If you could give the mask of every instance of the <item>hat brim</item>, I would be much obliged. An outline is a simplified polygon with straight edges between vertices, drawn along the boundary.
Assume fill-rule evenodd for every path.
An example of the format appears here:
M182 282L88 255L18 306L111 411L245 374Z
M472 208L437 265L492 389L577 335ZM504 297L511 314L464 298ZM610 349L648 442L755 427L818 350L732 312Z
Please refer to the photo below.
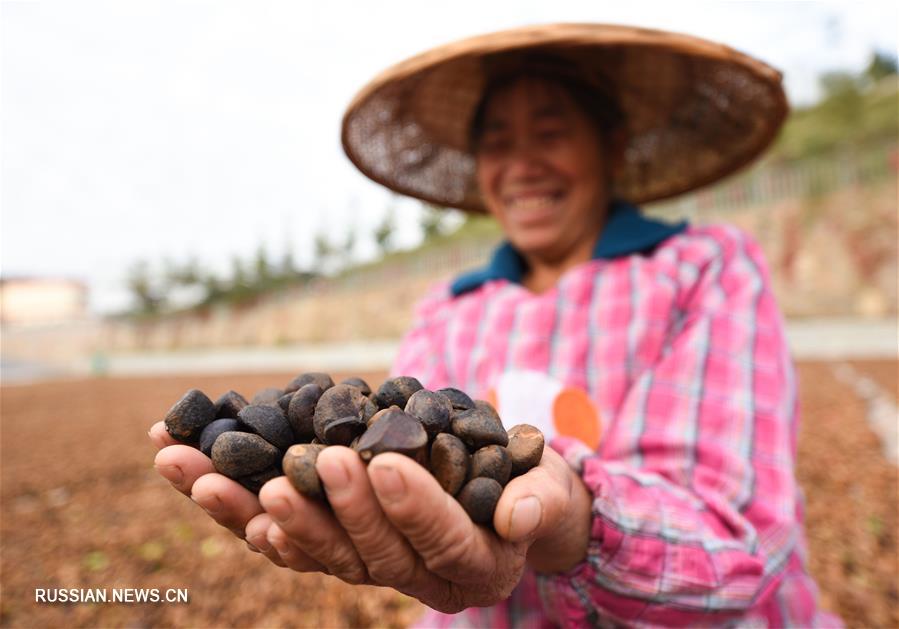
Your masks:
M558 24L528 27L477 36L434 48L387 69L360 90L348 107L342 122L342 143L347 156L366 176L394 191L434 204L474 212L486 212L475 182L475 160L468 147L469 127L489 77L489 58L539 50L569 60L591 82L599 82L616 99L625 119L624 163L611 181L614 196L637 204L672 197L721 179L751 162L772 142L787 115L788 107L779 72L760 61L721 44L686 35L642 28L597 24Z

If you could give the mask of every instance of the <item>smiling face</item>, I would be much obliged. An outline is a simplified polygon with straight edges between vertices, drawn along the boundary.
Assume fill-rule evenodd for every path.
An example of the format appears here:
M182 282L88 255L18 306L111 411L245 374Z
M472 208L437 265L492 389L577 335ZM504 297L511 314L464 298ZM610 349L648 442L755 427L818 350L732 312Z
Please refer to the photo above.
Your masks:
M563 87L541 79L523 78L498 89L486 104L476 143L477 179L482 197L490 213L497 218L510 241L527 259L555 265L564 264L574 256L577 262L588 260L604 221L609 195L607 180L608 167L603 157L603 145L597 127Z

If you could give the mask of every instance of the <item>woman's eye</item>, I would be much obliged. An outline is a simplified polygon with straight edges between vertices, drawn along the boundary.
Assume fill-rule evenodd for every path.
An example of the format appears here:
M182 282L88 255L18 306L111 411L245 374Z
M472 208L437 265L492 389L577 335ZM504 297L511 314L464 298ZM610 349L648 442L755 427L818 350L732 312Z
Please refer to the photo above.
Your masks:
M510 143L507 138L499 137L487 137L482 140L479 146L480 151L493 154L508 150Z

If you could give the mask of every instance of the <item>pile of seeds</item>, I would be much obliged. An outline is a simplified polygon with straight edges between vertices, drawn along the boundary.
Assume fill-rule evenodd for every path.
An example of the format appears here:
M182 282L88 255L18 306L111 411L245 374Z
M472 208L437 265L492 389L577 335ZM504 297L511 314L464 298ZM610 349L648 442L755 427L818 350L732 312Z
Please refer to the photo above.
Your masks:
M402 376L386 380L375 393L361 378L349 378L336 385L328 374L316 372L298 375L284 389L268 388L258 392L250 402L232 390L213 402L200 390L190 389L170 410L165 418L166 429L174 439L196 447L212 459L215 469L256 494L267 481L283 474L302 495L318 499L326 498L314 465L318 455L326 446L341 445L353 448L366 463L379 453L396 452L409 456L428 469L446 492L453 494L475 523L489 525L504 485L511 479L539 464L545 443L541 432L532 426L521 424L506 431L496 410L487 402L473 399L454 387L429 392L413 377Z

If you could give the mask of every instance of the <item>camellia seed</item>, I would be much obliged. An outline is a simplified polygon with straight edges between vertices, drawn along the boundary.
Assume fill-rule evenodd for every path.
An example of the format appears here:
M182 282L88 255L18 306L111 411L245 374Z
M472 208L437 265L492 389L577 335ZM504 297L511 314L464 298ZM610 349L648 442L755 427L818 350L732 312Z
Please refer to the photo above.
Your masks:
M527 424L520 424L513 427L508 431L509 439L508 449L512 465L512 476L518 476L525 473L540 463L545 446L544 437L541 431L535 427Z
M326 446L318 444L297 444L289 447L282 460L282 465L284 473L290 482L298 492L307 497L321 500L324 496L323 489L315 465L318 455Z
M215 415L216 419L227 418L236 418L239 411L249 404L243 396L233 390L229 390L219 398L215 403L215 407L216 411Z
M238 418L243 425L247 427L249 431L259 435L283 452L294 443L294 433L279 406L259 405L249 405L240 411Z
M355 448L364 462L368 462L376 455L387 452L396 452L410 457L420 462L424 461L427 452L426 448L428 441L427 433L419 420L413 416L406 413L398 408L392 408L385 411L361 436Z
M487 525L491 524L496 506L502 493L502 486L493 478L478 477L469 481L458 494L457 499L475 524Z
M216 413L214 404L203 392L197 389L191 389L169 410L165 417L164 421L167 432L176 440L189 443L196 443L203 429L214 420Z
M481 477L494 478L502 487L508 482L512 468L512 461L505 447L497 445L488 445L476 451L471 458L470 474L471 478Z
M244 432L229 431L219 435L213 445L211 452L211 458L216 471L230 478L237 478L250 475L272 467L276 466L281 457L280 451L274 446L258 435Z
M310 372L299 375L291 381L285 389L285 392L292 392L298 390L307 384L311 383L315 383L324 391L334 386L333 380L329 374L320 372Z
M433 440L439 433L447 431L450 426L450 419L453 408L449 398L439 393L421 389L412 395L405 407L405 411L419 419L428 434L429 439Z
M451 495L456 495L463 485L468 473L470 457L466 447L457 437L449 433L439 433L434 440L430 452L430 466L433 475L444 490Z

